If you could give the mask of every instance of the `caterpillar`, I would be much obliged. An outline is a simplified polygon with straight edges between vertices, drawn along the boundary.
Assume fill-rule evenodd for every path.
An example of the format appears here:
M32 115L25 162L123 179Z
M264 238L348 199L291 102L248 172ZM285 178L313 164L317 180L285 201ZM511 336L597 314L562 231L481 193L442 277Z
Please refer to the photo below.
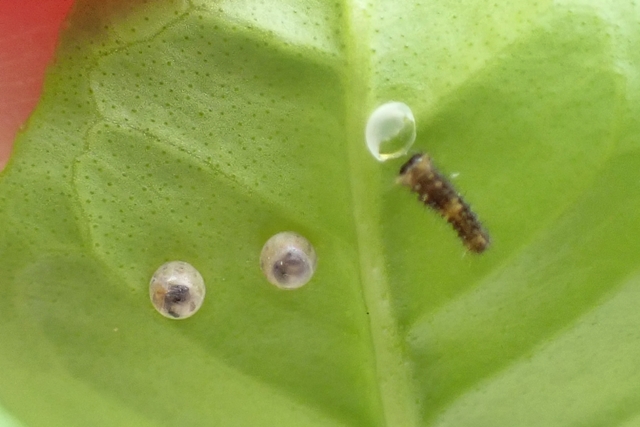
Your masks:
M413 156L401 167L397 182L408 187L419 196L419 200L437 212L451 224L468 250L477 253L483 253L489 246L491 241L488 234L475 214L449 181L436 169L429 155L422 153L418 153Z

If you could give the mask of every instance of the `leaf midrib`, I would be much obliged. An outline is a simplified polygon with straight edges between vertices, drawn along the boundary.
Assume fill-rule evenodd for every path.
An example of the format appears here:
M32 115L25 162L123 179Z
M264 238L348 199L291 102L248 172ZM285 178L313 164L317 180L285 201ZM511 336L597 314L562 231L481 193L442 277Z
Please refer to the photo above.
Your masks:
M354 219L359 257L360 277L363 298L368 316L375 375L378 386L378 394L381 407L381 425L410 427L420 425L419 409L416 404L416 394L411 379L411 367L409 359L404 356L404 348L392 306L389 280L386 266L381 224L382 200L378 190L381 171L380 165L367 152L364 139L364 127L369 113L376 103L388 100L375 100L370 87L371 78L370 17L367 11L368 5L361 0L354 0L345 3L345 55L347 59L345 73L345 93L347 133L347 150Z

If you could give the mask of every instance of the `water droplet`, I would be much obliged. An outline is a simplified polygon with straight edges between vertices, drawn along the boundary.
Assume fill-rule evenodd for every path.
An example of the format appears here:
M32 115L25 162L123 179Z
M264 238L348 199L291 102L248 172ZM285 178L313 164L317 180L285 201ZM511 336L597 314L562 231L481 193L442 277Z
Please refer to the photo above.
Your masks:
M414 143L416 136L416 130L415 119L411 110L407 105L401 102L388 102L378 107L370 116L367 122L365 133L367 146L371 153L377 160L382 161L399 157L405 154Z
M306 284L311 278L315 272L317 261L317 257L313 246L302 236L293 232L281 232L271 237L264 245L260 257L260 266L264 274L269 282L283 289L296 289Z
M156 310L164 316L173 319L184 319L189 317L196 313L202 305L205 295L205 285L202 277L198 271L191 265L182 261L172 261L164 264L157 269L151 279L149 287L149 292L152 303Z

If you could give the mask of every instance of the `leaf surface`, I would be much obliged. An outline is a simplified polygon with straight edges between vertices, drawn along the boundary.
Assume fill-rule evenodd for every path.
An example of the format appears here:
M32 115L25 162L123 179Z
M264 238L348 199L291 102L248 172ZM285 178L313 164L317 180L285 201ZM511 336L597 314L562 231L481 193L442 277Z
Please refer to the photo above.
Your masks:
M23 426L179 426L190 425L259 426L595 426L634 425L640 415L640 373L636 367L640 354L638 254L640 250L639 131L640 9L633 2L579 1L531 3L474 1L453 2L194 1L127 2L78 2L46 82L45 93L0 180L0 255L5 262L2 284L3 299L0 403ZM418 126L414 151L428 151L471 204L492 235L493 246L483 255L467 254L448 224L393 182L403 160L380 164L368 153L363 138L367 117L376 106L392 99L410 105ZM148 298L148 281L159 264L178 259L192 263L205 277L208 295L201 310L189 320L172 321L157 315ZM311 241L319 256L318 270L310 284L296 291L281 291L265 282L257 258L268 237L286 229L301 233Z

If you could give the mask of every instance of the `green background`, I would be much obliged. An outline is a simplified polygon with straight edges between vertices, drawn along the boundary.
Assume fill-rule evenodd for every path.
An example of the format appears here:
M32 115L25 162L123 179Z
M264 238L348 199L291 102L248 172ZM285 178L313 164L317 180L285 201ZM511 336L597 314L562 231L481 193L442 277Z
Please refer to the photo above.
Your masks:
M640 278L638 274L640 186L640 6L631 1L450 2L285 0L279 1L79 1L68 23L40 104L20 138L0 183L0 254L3 264L0 292L0 397L6 426L632 426L640 424ZM413 151L428 151L444 173L460 173L453 181L492 234L493 246L481 256L467 253L449 225L393 182L403 159L378 164L362 140L367 117L377 105L392 100L406 102L416 116L417 136ZM148 279L161 263L178 259L192 263L206 279L207 296L201 311L185 321L170 321L156 313L148 298ZM310 284L296 291L281 291L265 281L257 262L262 245L271 235L288 229L303 234L315 246L320 263Z

